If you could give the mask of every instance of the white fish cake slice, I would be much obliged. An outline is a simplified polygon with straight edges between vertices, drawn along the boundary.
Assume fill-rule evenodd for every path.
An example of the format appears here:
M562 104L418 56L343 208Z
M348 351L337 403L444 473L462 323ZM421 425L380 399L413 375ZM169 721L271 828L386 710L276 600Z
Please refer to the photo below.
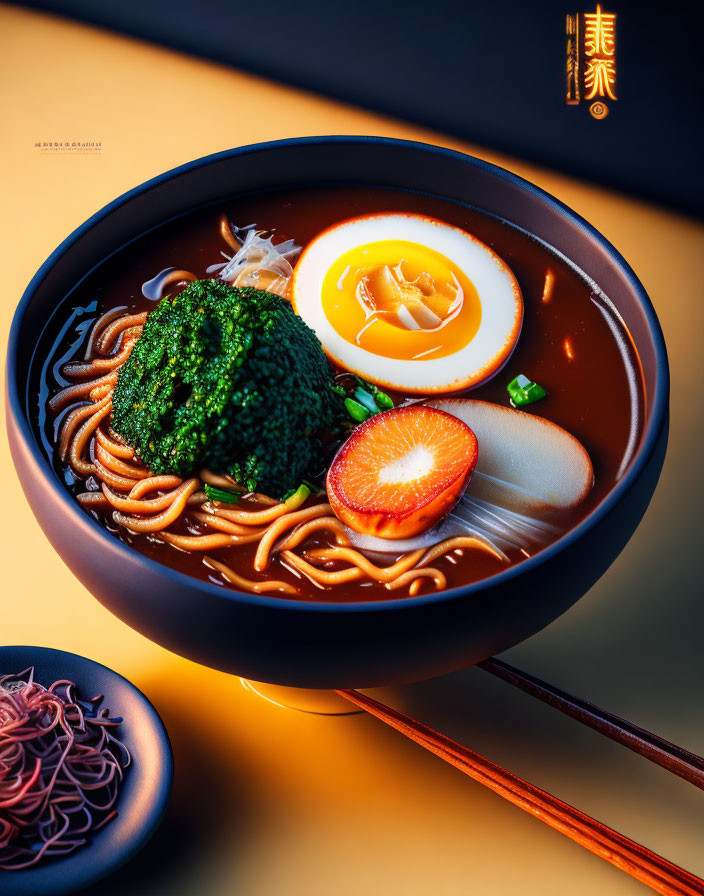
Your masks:
M478 462L467 493L473 496L523 514L537 514L574 508L584 500L594 484L594 473L589 455L578 440L561 427L543 418L514 409L472 399L439 399L427 403L457 417L472 429L478 439Z

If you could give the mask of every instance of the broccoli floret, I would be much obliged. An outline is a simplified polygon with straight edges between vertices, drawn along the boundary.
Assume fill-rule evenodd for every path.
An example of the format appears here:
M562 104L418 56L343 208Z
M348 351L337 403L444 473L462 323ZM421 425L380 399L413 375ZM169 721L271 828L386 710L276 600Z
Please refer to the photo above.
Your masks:
M332 388L332 374L319 340L285 300L270 293L249 288L235 288L214 279L193 282L177 294L163 298L150 313L141 335L119 374L113 397L112 426L154 474L187 475L204 467L229 475L248 488L279 498L297 486L303 477L315 474L322 462L322 436L339 428L341 419L340 400Z

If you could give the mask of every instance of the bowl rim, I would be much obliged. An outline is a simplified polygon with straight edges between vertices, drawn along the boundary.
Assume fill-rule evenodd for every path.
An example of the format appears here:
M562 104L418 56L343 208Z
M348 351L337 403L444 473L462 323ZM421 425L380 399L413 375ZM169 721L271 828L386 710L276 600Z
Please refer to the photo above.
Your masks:
M421 142L385 137L350 135L326 135L290 138L244 145L209 154L170 169L147 180L109 202L68 235L41 265L26 288L14 313L9 336L6 367L8 400L7 408L20 432L21 437L54 493L73 517L101 539L107 548L139 562L178 585L191 587L215 597L262 608L287 610L304 613L331 613L385 612L459 600L506 583L543 565L581 539L616 507L638 480L656 448L666 419L669 394L669 369L664 336L651 300L628 262L597 229L565 204L535 184L503 168L463 152ZM60 258L95 225L134 198L165 182L223 159L290 147L344 144L373 145L410 149L472 166L510 183L531 195L568 220L605 252L617 265L637 296L644 312L655 352L656 380L652 406L640 444L626 472L600 503L576 526L538 553L503 571L473 583L417 596L345 602L301 600L241 592L201 580L147 557L110 533L80 507L65 488L39 449L26 414L16 377L17 353L21 325L26 311L39 286Z

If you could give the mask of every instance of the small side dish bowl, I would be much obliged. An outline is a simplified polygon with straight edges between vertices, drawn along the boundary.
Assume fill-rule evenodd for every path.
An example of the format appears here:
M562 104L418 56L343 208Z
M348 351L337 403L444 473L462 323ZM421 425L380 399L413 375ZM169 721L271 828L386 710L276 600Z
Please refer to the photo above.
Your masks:
M153 835L162 820L171 792L173 777L173 760L170 742L162 721L151 703L136 687L120 675L95 661L57 649L29 646L1 646L0 651L0 674L17 674L33 666L36 681L47 687L60 679L69 679L76 684L81 698L86 699L102 694L112 716L121 716L123 721L119 729L119 737L131 754L131 763L125 774L116 805L117 816L92 835L89 843L63 858L53 858L25 870L0 872L0 893L15 896L57 896L76 892L108 876L135 855Z
M514 645L548 624L580 598L610 565L632 535L650 501L663 462L667 438L669 381L665 344L652 304L632 270L613 246L579 216L544 191L506 171L466 155L426 145L378 138L327 137L290 140L244 147L209 156L156 177L106 206L66 239L38 271L21 300L12 326L8 356L8 427L14 461L27 498L48 539L85 586L116 615L153 640L188 658L256 681L310 688L368 687L424 679L469 665ZM610 298L631 336L641 363L645 391L644 424L631 464L604 500L575 527L537 555L480 582L440 592L396 599L342 603L299 601L276 596L245 594L200 581L151 560L113 536L80 508L46 461L34 435L27 393L28 376L39 334L59 304L70 302L73 289L104 259L148 231L194 209L247 193L307 185L366 185L434 195L470 206L506 221L541 240L574 264Z

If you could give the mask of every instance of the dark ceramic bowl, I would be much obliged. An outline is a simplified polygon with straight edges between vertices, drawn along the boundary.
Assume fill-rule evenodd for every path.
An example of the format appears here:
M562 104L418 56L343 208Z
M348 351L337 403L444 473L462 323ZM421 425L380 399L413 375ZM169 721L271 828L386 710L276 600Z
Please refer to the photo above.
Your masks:
M0 871L0 896L56 896L75 893L112 873L136 854L153 835L164 815L171 791L173 776L173 761L170 743L161 719L152 705L136 687L112 670L87 658L51 648L20 646L0 646L0 674L15 674L33 666L36 680L47 687L56 680L67 678L77 683L79 694L85 698L100 694L104 696L103 706L109 708L111 715L124 717L118 734L130 752L132 761L125 775L116 806L118 815L100 830L93 834L89 843L67 856L46 861L32 868L10 872Z
M88 589L126 623L168 648L196 661L255 680L302 687L365 687L405 682L435 676L473 663L512 646L545 626L572 605L605 571L632 535L651 498L664 458L667 436L668 368L664 341L654 310L641 284L619 253L584 220L542 190L501 169L465 155L425 145L385 139L338 137L301 139L249 146L206 157L153 179L106 206L70 236L41 267L22 298L12 326L8 357L8 425L14 462L32 509L53 546ZM241 192L295 185L337 183L377 185L431 193L480 208L531 232L570 259L602 288L621 314L633 338L642 363L646 392L646 422L634 461L610 494L582 523L538 555L479 583L426 596L353 604L311 603L239 593L196 580L148 559L109 534L78 507L41 454L28 419L25 389L37 332L79 281L109 254L161 222L205 204L226 199Z

